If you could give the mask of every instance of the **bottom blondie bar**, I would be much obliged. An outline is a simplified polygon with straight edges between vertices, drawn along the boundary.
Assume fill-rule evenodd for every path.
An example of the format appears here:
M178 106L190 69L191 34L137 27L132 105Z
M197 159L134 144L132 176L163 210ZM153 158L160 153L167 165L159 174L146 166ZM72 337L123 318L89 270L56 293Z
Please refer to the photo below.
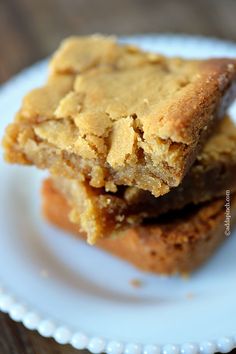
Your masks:
M219 199L200 205L182 210L173 214L153 220L149 223L127 229L120 234L119 237L99 240L97 246L131 263L137 267L145 271L161 274L184 274L192 272L206 261L214 252L221 243L226 239L224 222L225 216L225 198L219 198ZM42 191L43 203L43 214L50 222L59 227L74 234L78 237L86 239L86 234L78 232L78 227L69 220L68 215L71 209L66 200L53 186L52 180L46 180L43 185ZM236 195L231 195L231 228L236 220Z

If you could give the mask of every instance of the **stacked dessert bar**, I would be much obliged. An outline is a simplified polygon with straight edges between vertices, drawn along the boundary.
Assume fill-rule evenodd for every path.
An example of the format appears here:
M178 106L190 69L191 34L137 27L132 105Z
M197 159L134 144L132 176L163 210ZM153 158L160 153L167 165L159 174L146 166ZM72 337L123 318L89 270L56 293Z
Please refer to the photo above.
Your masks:
M179 58L167 58L158 54L145 52L131 45L119 45L113 37L95 36L70 38L64 42L51 60L49 77L44 87L32 91L26 96L13 124L7 128L4 140L5 157L8 162L31 165L50 170L51 177L43 183L42 191L44 215L49 221L126 260L144 270L163 274L184 273L193 271L209 257L221 242L227 238L224 231L226 190L231 192L231 224L236 210L236 127L231 119L224 114L236 95L236 59L187 60Z

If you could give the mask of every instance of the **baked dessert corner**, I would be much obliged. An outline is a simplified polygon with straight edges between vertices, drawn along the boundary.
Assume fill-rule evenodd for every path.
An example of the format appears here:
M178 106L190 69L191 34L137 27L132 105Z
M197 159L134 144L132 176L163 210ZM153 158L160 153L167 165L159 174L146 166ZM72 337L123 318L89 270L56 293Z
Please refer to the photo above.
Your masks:
M4 142L6 160L12 163L33 164L41 168L47 168L54 174L70 178L87 179L92 187L99 188L104 187L108 191L114 192L118 185L127 185L150 191L157 197L169 192L170 188L178 186L191 166L210 132L217 118L223 117L225 111L235 96L236 63L234 59L186 60L178 58L169 58L153 53L146 53L135 47L120 45L112 39L98 36L74 37L65 41L54 56L51 63L51 73L44 87L34 90L26 96L13 124L6 131Z

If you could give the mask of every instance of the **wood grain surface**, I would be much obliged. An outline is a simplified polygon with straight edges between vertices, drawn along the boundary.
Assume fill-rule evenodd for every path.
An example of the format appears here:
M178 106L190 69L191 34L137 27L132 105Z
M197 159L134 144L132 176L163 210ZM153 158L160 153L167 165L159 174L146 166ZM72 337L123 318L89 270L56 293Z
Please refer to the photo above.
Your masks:
M84 34L98 32L109 34L123 34L167 32L197 34L229 39L236 41L236 0L192 0L165 0L161 1L153 0L21 0L0 0L0 42L1 46L0 63L0 83L4 82L17 72L35 62L52 53L58 45L62 38L72 34ZM14 323L4 314L0 314L0 354L75 354L79 352L68 346L62 346L56 343L51 339L46 339L34 332L26 330L21 324ZM236 354L236 350L231 353Z

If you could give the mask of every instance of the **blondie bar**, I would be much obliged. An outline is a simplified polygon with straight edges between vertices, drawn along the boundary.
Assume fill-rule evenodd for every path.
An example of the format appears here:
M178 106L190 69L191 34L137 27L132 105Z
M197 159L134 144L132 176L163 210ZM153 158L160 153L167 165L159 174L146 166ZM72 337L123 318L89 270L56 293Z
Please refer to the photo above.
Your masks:
M51 61L49 78L44 87L34 90L26 96L13 124L9 126L6 132L4 142L6 160L11 163L34 164L41 168L47 168L54 174L89 182L92 187L100 188L104 187L107 191L115 192L118 185L132 186L149 191L157 197L166 193L172 188L179 185L195 159L198 152L214 124L215 119L222 116L235 95L236 69L236 61L231 59L187 60L176 58L168 58L157 54L144 52L130 45L119 45L112 37L95 36L73 37L63 42Z
M89 243L95 243L99 238L108 237L121 230L141 223L146 219L156 217L171 210L178 210L191 203L196 204L224 195L226 190L236 191L236 126L227 116L224 119L218 122L217 127L206 143L202 151L197 157L193 165L181 184L163 196L156 198L148 191L142 190L135 187L128 187L120 186L116 193L107 192L103 189L91 187L88 182L84 181L83 182L61 177L54 177L52 180L54 187L65 197L71 208L70 217L70 221L80 226L81 230L86 234Z
M192 207L174 214L169 214L168 217L157 219L151 224L134 227L125 230L120 237L99 240L97 246L131 263L137 267L145 271L161 274L174 274L178 273L183 274L189 273L195 270L205 262L212 255L222 242L227 239L224 222L225 218L225 197L205 204ZM70 211L70 207L65 199L53 186L49 180L44 183L42 191L43 203L43 212L45 216L50 222L63 229L76 235L77 237L86 239L86 234L78 232L76 225L70 222L68 215ZM231 231L236 219L236 196L231 194Z

